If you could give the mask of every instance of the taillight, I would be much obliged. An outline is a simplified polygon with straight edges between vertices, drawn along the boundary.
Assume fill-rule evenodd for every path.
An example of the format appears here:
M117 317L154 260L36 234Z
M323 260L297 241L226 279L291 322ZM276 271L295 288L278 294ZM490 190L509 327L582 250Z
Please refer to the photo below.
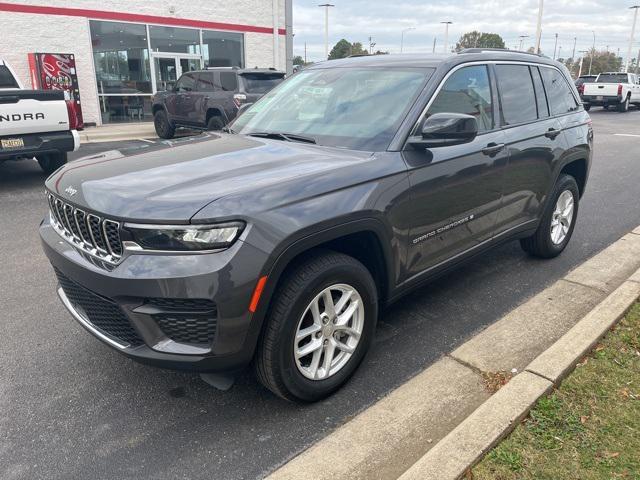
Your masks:
M69 129L74 130L78 128L79 124L78 117L74 101L70 100L66 100L66 102L69 124Z
M618 85L618 89L617 93L619 97L620 96L622 95L623 85L621 84Z
M233 100L235 104L238 108L245 102L247 98L245 94L234 94L233 99Z
M584 84L583 84L579 86L578 85L577 89L580 95L583 95L584 93Z

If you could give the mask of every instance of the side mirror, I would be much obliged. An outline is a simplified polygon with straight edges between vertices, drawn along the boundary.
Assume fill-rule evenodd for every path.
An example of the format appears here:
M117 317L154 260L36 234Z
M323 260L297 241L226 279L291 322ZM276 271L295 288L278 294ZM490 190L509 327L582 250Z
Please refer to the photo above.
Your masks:
M251 106L254 104L252 103L243 103L239 108L236 116L238 117L239 116Z
M478 126L476 118L470 115L457 113L438 113L430 116L424 121L420 136L411 136L407 142L415 148L420 149L457 145L471 142L478 135Z

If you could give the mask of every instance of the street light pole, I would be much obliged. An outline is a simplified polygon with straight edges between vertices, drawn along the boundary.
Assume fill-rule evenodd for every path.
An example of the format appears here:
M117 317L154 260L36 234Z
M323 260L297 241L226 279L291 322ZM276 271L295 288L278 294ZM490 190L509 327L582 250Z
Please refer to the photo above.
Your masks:
M445 54L448 53L448 39L449 25L453 23L452 21L444 21L439 23L445 24L445 33L444 50Z
M328 3L324 4L321 4L317 6L326 8L325 9L325 60L328 59L329 53L328 35L329 25L328 16L329 18L329 8L331 7L335 7L335 5Z
M591 75L593 59L595 52L595 41L596 43L595 31L592 31L593 35L593 44L591 52L590 57L589 71L588 74Z
M585 50L578 52L583 54L582 55L580 59L579 68L579 69L577 77L578 78L581 76L582 72L583 63L584 59L584 54L588 53L588 51Z
M572 55L571 57L573 62L575 62L575 54L577 38L578 37L574 37L574 43L573 48Z
M542 29L543 2L543 0L539 0L539 7L537 23L535 53L539 54L540 52L540 48Z
M626 60L625 67L625 72L629 71L628 70L629 64L631 58L632 50L632 46L634 38L635 33L638 10L640 7L640 5L636 5L629 8L634 10L634 15L631 33Z
M407 32L415 29L415 27L409 27L401 31L401 40L400 53L403 53L403 50L404 34Z
M558 41L558 35L556 32L555 37L554 52L553 56L553 60L556 60L557 43Z
M523 46L523 42L525 38L528 38L528 35L521 35L519 36L520 40L518 51L522 51Z

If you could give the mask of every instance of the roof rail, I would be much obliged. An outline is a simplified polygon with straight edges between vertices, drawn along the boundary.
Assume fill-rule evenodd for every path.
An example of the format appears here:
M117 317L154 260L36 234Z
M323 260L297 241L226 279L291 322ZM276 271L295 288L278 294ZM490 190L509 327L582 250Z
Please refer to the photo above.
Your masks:
M458 54L485 53L483 52L498 52L505 53L522 54L531 55L539 57L544 57L543 55L535 53L524 51L512 50L500 48L467 48L458 52Z
M215 66L211 67L207 67L206 70L218 70L222 69L231 70L236 70L240 69L240 67L234 66Z

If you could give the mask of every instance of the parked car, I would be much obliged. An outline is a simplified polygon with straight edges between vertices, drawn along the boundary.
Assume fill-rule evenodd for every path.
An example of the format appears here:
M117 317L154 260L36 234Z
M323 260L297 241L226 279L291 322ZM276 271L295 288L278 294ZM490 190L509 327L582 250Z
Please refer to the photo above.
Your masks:
M77 116L72 102L66 100L63 91L25 89L7 62L0 58L0 164L7 160L36 159L43 170L47 173L51 173L67 162L67 152L78 150L80 142L76 129L78 125Z
M547 259L559 255L570 241L589 173L593 138L591 121L564 66L547 58L531 54L473 49L446 56L367 56L320 63L299 72L251 106L222 133L209 140L195 139L162 155L156 151L131 158L75 162L73 168L63 168L46 181L50 213L39 228L43 246L59 280L58 293L67 309L90 333L123 354L149 365L201 372L232 372L253 364L260 382L279 396L291 400L316 401L334 392L354 373L372 342L380 309L437 276L497 245L516 239L529 254Z
M221 67L185 73L178 80L172 90L158 93L154 96L152 109L156 132L160 138L173 138L176 128L181 127L206 130L220 130L237 116L239 108L244 104L255 102L284 79L285 73L269 69L242 69Z
M593 83L597 80L597 75L582 75L576 79L574 83L581 97L583 97L582 96L584 92L584 84L589 83Z
M606 109L610 106L616 106L619 112L627 112L630 104L637 106L640 105L640 83L637 75L630 73L607 72L599 74L594 83L588 83L583 86L582 100L585 104L584 107L586 111L590 110L591 106L601 106Z

